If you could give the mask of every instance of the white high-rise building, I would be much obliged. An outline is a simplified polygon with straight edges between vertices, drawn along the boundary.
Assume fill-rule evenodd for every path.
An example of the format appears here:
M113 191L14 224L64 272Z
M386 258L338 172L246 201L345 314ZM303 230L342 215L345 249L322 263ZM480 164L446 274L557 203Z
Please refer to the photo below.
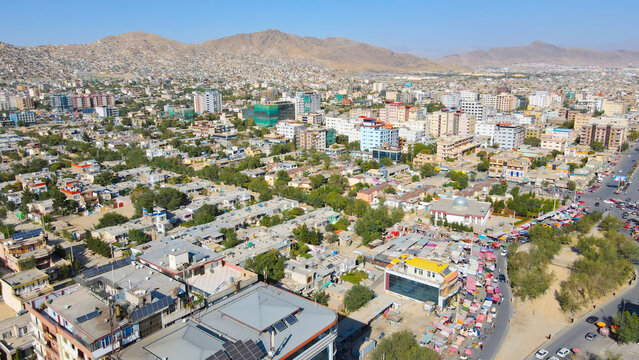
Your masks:
M366 118L360 128L360 151L370 151L375 148L379 148L385 145L393 147L399 146L399 129L388 125L381 121L370 118Z
M352 118L330 117L326 117L325 125L326 129L334 129L337 135L347 136L349 142L360 141L360 127L364 120L363 117Z
M459 92L460 100L460 102L474 102L478 100L478 95L476 92L468 90L463 90Z
M292 139L305 129L305 125L292 121L288 121L284 120L278 122L276 126L276 131L278 135L282 135L287 139Z
M441 102L446 108L457 107L459 107L461 100L460 93L449 93L451 94L446 94L442 95Z
M461 108L463 112L470 114L468 115L474 116L477 122L482 121L485 117L484 107L480 102L474 101L462 101L461 104Z
M294 100L295 110L295 115L312 113L321 111L321 96L319 93L305 92L296 92Z
M213 113L217 113L222 111L222 95L218 91L214 90L209 90L202 94L198 94L194 95L194 111L199 114L206 112Z
M529 96L529 105L532 106L541 108L545 108L549 106L549 92L547 91L535 91L534 93Z

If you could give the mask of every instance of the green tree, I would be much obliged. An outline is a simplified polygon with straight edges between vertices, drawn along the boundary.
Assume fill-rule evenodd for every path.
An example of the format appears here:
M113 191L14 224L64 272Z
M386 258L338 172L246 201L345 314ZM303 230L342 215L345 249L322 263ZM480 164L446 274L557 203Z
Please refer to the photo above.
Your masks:
M541 141L539 138L531 137L526 137L524 140L524 144L527 145L535 147L539 147L541 145Z
M604 231L613 230L617 230L622 227L624 226L624 222L621 220L615 217L609 215L604 218L600 221L599 228Z
M437 174L437 169L435 164L427 163L420 168L420 175L424 178L432 177L433 176Z
M490 166L490 161L487 157L483 159L482 159L480 163L477 166L477 171L480 172L485 172L489 170Z
M312 229L314 230L309 230L306 224L303 224L292 230L294 236L297 241L302 243L314 245L320 245L323 239L323 234L318 230Z
M224 240L222 241L222 245L227 249L234 247L240 244L240 241L238 240L236 232L232 229L228 228L224 228L220 229L220 231L223 235L224 236Z
M604 150L605 149L602 143L597 141L593 141L589 144L592 151L600 152Z
M399 207L395 208L391 211L391 220L393 223L397 223L401 221L404 217L404 211Z
M139 229L132 229L128 231L128 237L129 241L137 245L138 245L151 241L151 236Z
M626 142L622 143L622 144L620 148L620 151L623 152L627 151L629 148L629 144Z
M328 301L330 297L324 290L313 293L313 294L311 299L315 302L325 306L328 306Z
M577 190L576 189L576 183L574 181L570 180L567 183L567 189L571 191Z
M414 339L412 333L408 330L404 330L392 334L384 338L379 342L374 350L370 354L370 360L439 360L440 358L438 353L431 349L419 346Z
M107 227L119 225L125 223L129 220L126 216L113 212L110 212L105 214L99 219L98 223L95 227L95 229L99 229Z
M267 280L272 282L276 282L284 278L284 274L285 258L277 250L274 249L258 255L253 258L246 259L245 266L248 270L255 272L260 278L264 279L265 272Z
M98 184L104 186L110 185L117 182L117 177L113 172L109 171L104 171L97 175L94 179L94 184Z
M639 342L639 315L626 311L624 312L618 312L616 317L614 318L613 323L619 326L619 329L617 335L618 340L623 343L635 343Z
M347 311L353 311L357 310L365 305L373 298L375 294L373 290L371 290L365 286L357 284L350 288L344 297L344 306Z

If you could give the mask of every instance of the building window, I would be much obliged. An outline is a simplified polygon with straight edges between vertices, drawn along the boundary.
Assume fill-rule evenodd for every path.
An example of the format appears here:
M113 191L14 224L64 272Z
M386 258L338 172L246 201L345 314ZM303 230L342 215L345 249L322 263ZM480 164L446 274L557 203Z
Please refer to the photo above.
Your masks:
M389 291L420 301L425 302L431 301L437 304L439 296L439 289L431 286L413 281L393 274L389 274Z

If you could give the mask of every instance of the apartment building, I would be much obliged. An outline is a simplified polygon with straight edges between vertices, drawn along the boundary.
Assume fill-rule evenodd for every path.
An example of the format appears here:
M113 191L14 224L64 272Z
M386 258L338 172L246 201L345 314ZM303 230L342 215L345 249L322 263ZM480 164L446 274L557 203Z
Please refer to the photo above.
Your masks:
M478 145L473 142L474 137L471 135L460 135L456 136L451 136L443 138L437 142L437 161L443 161L450 158L457 159L474 150Z
M305 128L304 124L297 123L293 121L288 121L284 120L286 121L281 121L277 123L276 128L276 134L283 136L287 139L293 139L301 133Z
M515 96L511 94L506 93L502 93L496 96L496 104L495 110L502 112L510 112L516 110L520 104L520 99Z
M217 113L222 111L222 95L216 90L209 90L201 94L195 94L193 98L194 105L194 109L195 113L200 114L204 112Z
M305 129L298 134L296 140L297 149L322 149L327 147L327 130L323 128L308 128L310 129Z
M387 293L410 299L424 303L429 303L436 306L441 309L445 308L448 304L450 300L459 290L461 286L461 282L459 274L451 269L449 265L444 263L435 261L420 257L408 255L403 255L391 261L391 264L385 268L385 273L384 286Z
M485 117L485 112L484 105L477 101L462 101L460 106L462 111L474 117L476 122L481 122Z
M295 116L302 114L316 113L321 111L321 96L319 93L309 92L296 92L294 100L295 112Z
M488 176L491 177L501 178L508 181L519 182L523 182L526 180L530 165L530 160L515 153L501 152L490 157L489 170Z
M442 109L442 110L434 112L428 116L428 119L430 131L430 135L436 138L446 135L471 135L475 134L475 124L476 126L475 118L469 114L460 110L450 109Z
M110 94L86 94L84 95L76 95L72 97L71 102L72 107L76 109L83 109L92 108L100 106L115 106L115 99L114 95Z
M52 265L51 255L53 251L51 247L47 244L48 238L46 233L41 229L35 229L11 234L9 238L0 240L0 260L4 266L15 272L20 272L26 267L35 267L39 269L45 269Z
M324 114L322 113L309 113L307 114L300 114L296 115L296 121L299 122L306 124L313 125L323 125L324 123Z
M49 284L49 276L44 272L35 268L15 273L6 275L0 280L2 290L3 300L10 308L17 312L25 309L24 304L33 299L53 291L53 287Z
M608 116L620 115L625 113L626 111L625 112L626 105L622 102L618 102L605 99L607 100L603 100L602 105L602 111Z
M627 138L627 127L612 124L604 122L593 122L588 125L583 126L580 131L580 143L585 144L590 144L595 141L601 143L604 147L609 149L618 150Z
M523 144L525 133L525 129L524 125L517 125L509 123L500 123L496 125L493 140L493 144L498 144L500 149L516 149Z
M568 138L558 137L552 134L542 134L540 137L541 142L540 147L544 149L553 150L557 150L563 153L566 148L570 142Z
M371 118L365 118L360 128L360 151L370 151L374 148L381 148L385 146L395 147L399 147L399 129L389 124L387 124L382 121Z

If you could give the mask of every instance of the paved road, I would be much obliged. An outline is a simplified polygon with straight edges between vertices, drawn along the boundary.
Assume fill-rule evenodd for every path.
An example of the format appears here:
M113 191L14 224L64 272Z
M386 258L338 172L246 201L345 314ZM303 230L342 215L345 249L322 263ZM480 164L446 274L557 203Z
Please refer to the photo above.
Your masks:
M475 353L472 357L474 359L494 359L499 351L504 340L510 328L510 320L512 315L511 290L507 283L503 283L499 282L499 287L505 299L497 307L497 313L495 321L494 319L495 326L493 334L488 336L488 337L483 343L483 350ZM497 259L497 268L501 274L506 274L505 264L506 264L505 258L499 255Z
M582 350L602 355L607 349L621 351L617 348L611 348L615 346L613 341L599 335L592 341L585 340L585 335L589 332L596 332L596 326L588 323L584 320L589 316L595 316L609 323L622 306L623 299L634 302L639 302L639 282L635 281L632 286L627 288L603 305L585 315L581 318L575 320L573 324L565 328L558 333L553 335L551 339L537 349L543 348L550 352L549 356L554 355L560 348L565 347L570 349L576 347ZM585 192L580 198L592 209L599 209L619 218L625 210L616 208L603 203L604 199L617 198L624 199L630 197L632 201L639 201L639 181L633 180L626 192L614 195L615 188L605 186L613 181L609 175L604 181L600 189L592 193ZM634 144L632 149L623 155L614 169L616 175L623 175L633 166L633 159L639 158L639 154L635 150ZM624 359L639 359L639 355L624 352ZM600 202L600 208L594 207L594 202ZM534 359L532 353L527 359ZM638 179L635 173L634 179ZM627 155L631 155L630 159Z

